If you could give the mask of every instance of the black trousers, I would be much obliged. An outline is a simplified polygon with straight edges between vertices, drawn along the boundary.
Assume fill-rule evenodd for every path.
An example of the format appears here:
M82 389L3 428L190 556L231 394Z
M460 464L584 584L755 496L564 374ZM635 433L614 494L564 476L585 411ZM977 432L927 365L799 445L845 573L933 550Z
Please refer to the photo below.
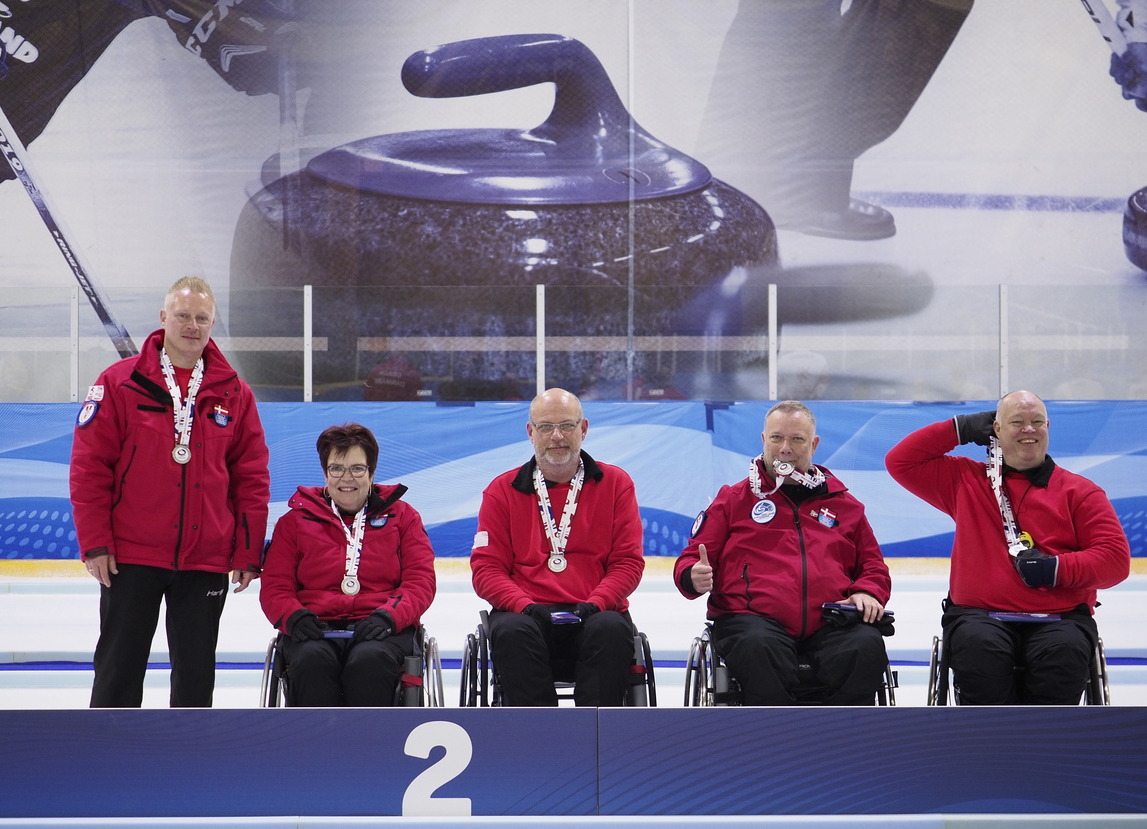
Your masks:
M94 654L94 680L90 704L94 708L115 708L138 707L142 706L144 677L162 602L166 603L166 631L171 664L170 707L211 707L215 678L215 658L220 619L228 591L229 574L190 570L177 570L119 563L110 588L101 586L100 605L100 634Z
M635 630L627 614L611 611L598 612L580 623L555 625L541 623L532 617L521 613L495 611L490 614L490 643L494 666L507 706L558 706L555 681L575 681L574 700L577 706L602 707L622 707L630 678L630 668L634 653ZM554 606L554 609L570 609L570 606Z
M845 627L825 626L803 641L794 637L776 620L753 614L731 614L714 619L713 632L715 646L741 687L746 705L792 705L796 703L795 691L799 685L798 665L802 657L808 659L815 673L817 683L827 689L822 702L827 705L873 705L888 662L882 635L875 625L860 623Z
M381 707L394 705L397 685L405 667L405 658L414 654L414 626L380 640L365 640L355 643L349 639L328 639L297 642L287 638L283 642L287 682L287 703L293 707Z
M1004 622L990 617L987 610L958 606L948 603L942 618L944 642L961 704L1049 704L1078 705L1086 688L1090 664L1098 639L1097 626L1088 608L1082 607L1062 615L1059 621L1035 623Z

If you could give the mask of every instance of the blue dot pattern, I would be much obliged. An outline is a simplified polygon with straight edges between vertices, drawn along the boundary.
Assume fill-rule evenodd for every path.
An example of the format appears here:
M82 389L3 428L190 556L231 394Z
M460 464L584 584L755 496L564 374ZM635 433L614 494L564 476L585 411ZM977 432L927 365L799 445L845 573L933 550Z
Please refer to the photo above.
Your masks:
M70 501L65 498L0 498L0 559L78 559L79 554Z

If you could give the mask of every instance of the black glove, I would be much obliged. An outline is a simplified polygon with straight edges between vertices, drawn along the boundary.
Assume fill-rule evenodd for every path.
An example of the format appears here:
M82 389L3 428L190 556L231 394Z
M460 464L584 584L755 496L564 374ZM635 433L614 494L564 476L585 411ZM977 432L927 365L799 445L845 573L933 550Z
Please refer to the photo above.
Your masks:
M324 635L323 629L316 614L308 609L302 608L292 613L288 618L286 628L293 641L299 642L322 639Z
M589 602L581 602L576 604L573 612L584 621L593 615L600 612L600 608L596 604Z
M957 439L960 444L974 443L984 446L989 446L991 438L995 435L994 430L995 410L973 414L955 416L953 420L957 433Z
M1013 563L1021 578L1027 586L1034 588L1043 587L1054 587L1057 579L1058 557L1045 554L1034 549L1029 549L1022 552L1013 558Z
M1147 43L1135 42L1127 44L1126 52L1121 56L1112 54L1109 73L1122 88L1122 94L1125 99L1134 100L1140 110L1147 111Z
M547 606L539 604L529 604L523 609L522 613L534 619L541 625L545 626L551 624L550 610Z
M363 619L358 621L354 625L353 642L360 642L366 640L382 640L394 632L395 625L392 617L387 610L378 609Z
M275 0L241 0L229 4L232 8L221 11L218 4L209 0L147 0L151 13L164 18L182 46L202 58L232 87L249 95L257 95L277 91L278 59L281 51L299 31L298 25L292 23L294 16L285 11L282 3Z

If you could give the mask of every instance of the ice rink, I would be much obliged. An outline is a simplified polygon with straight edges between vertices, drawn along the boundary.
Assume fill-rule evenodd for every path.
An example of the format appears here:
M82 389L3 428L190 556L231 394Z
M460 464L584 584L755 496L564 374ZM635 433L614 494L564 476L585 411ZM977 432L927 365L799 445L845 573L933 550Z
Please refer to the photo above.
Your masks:
M87 707L92 678L90 663L98 631L98 591L96 583L86 576L0 576L0 709L71 709ZM897 706L924 706L927 686L927 663L933 636L939 633L939 605L946 591L946 560L892 559L893 597L889 605L897 616L897 634L886 642L900 686L896 694ZM683 706L684 664L691 641L703 628L704 604L685 600L671 585L672 558L648 558L642 585L633 597L631 610L636 623L648 635L655 660L658 707ZM1101 592L1097 618L1108 658L1112 705L1147 706L1147 651L1138 616L1147 604L1147 574L1140 572L1115 588ZM258 606L257 581L249 591L229 597L222 621L215 701L216 708L258 708L262 663L272 630ZM447 558L438 562L438 594L423 622L439 645L445 665L444 680L447 707L459 705L459 661L466 634L474 632L479 612L485 605L471 589L467 561ZM148 670L144 707L167 707L168 671L158 667ZM162 618L151 656L154 663L166 663L167 653Z

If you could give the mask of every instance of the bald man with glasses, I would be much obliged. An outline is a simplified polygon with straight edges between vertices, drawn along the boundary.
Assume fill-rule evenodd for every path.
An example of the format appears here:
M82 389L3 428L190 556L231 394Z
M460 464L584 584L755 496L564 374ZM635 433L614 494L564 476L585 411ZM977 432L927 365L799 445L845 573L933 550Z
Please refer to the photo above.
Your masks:
M644 569L641 522L633 483L623 469L596 461L580 448L589 428L577 396L560 389L549 389L532 400L526 429L535 454L527 464L499 475L484 491L471 558L472 579L477 594L491 604L490 639L505 703L510 706L557 706L555 679L573 679L576 706L621 706L627 689L635 631L628 613L628 598L638 586Z

